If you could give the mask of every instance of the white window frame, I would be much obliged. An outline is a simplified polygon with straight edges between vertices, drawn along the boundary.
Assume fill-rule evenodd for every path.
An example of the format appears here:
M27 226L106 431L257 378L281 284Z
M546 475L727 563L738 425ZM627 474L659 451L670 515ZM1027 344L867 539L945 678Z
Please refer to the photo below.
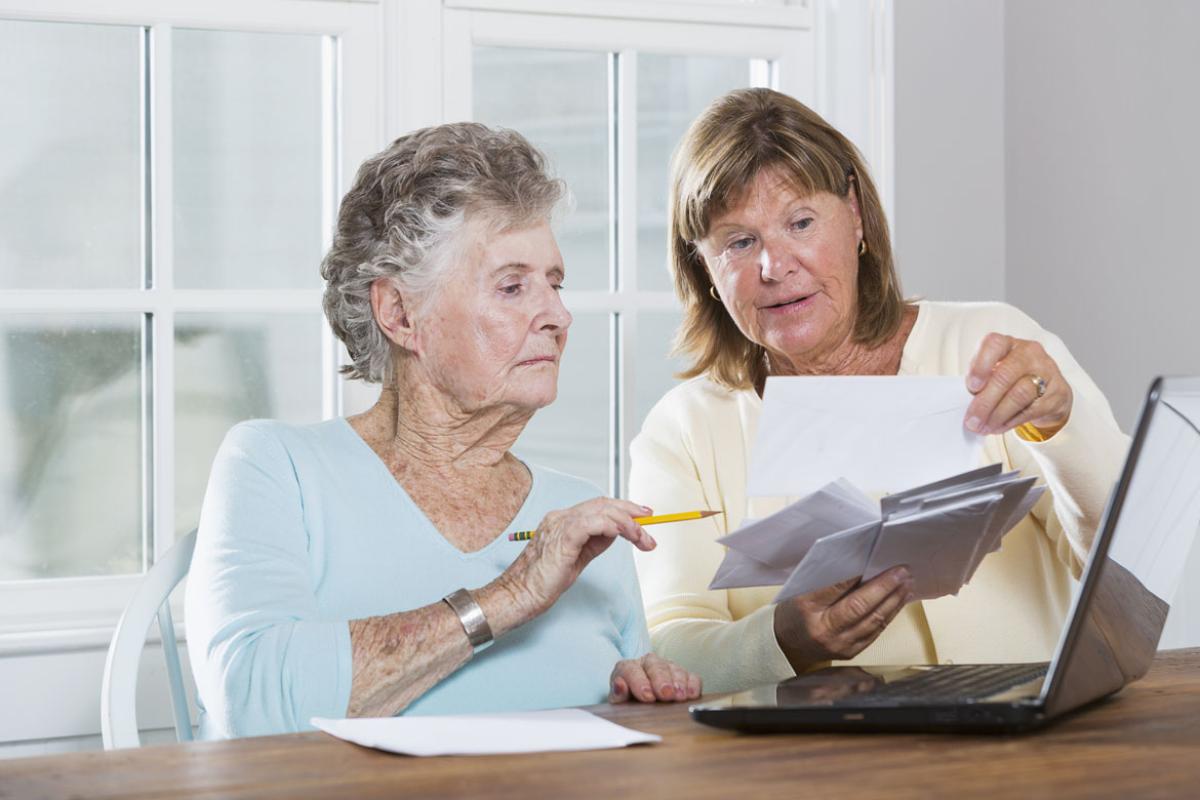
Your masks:
M338 159L325 170L340 199L360 162L388 141L416 128L469 117L470 48L472 43L629 52L638 49L662 53L726 54L771 59L781 64L771 84L810 102L864 150L887 210L892 212L891 0L531 0L140 0L0 0L0 18L150 26L161 44L172 26L337 36ZM32 689L16 693L0 726L0 741L97 734L99 672L115 620L140 575L0 583L0 684ZM319 290L270 292L169 290L161 269L171 255L169 231L158 231L158 294L142 289L106 292L0 292L0 312L107 311L154 312L156 342L172 342L170 316L193 311L309 312L318 309ZM616 242L623 266L618 291L567 292L565 299L574 310L620 314L619 340L626 349L636 341L636 312L676 309L672 293L637 290L629 236ZM167 503L156 503L155 557L170 545L173 536L172 377L160 362L154 389L158 430L154 480ZM325 333L323 409L326 417L359 409L374 400L374 387L334 379L337 348ZM632 359L618 359L620 462L616 474L623 489L627 474L624 455L632 435L626 410L634 407ZM143 727L170 726L160 681L148 681ZM158 161L153 198L156 220L169 223L171 164ZM155 133L169 142L170 100L161 62L154 95ZM618 179L630 185L636 163L636 136L623 129L626 146L618 164ZM619 204L618 232L634 230L635 205ZM636 80L620 87L625 103L636 107ZM766 37L753 47L737 46L748 31ZM680 33L697 37L684 46L663 46ZM154 656L147 653L143 666L153 668Z
M679 310L674 292L639 289L637 281L637 53L738 57L750 60L769 61L769 73L757 77L754 83L773 87L815 106L821 102L813 10L806 5L757 7L704 4L562 2L482 0L447 0L443 18L442 59L443 97L442 118L448 121L472 118L472 51L480 45L616 53L620 64L615 91L617 129L615 229L616 285L610 290L568 290L563 293L567 307L576 312L617 315L610 348L616 373L610 377L610 396L615 394L610 424L609 491L626 495L629 468L628 448L635 434L637 334L639 312Z
M381 79L378 5L337 0L224 0L165 3L149 0L110 0L103 4L72 0L0 0L0 18L149 27L150 72L148 129L153 162L149 202L154 279L152 288L86 291L60 290L7 290L0 292L0 314L118 312L151 315L151 340L155 349L150 390L153 436L143 435L153 468L145 489L154 491L143 500L152 510L153 550L144 557L150 564L174 544L174 315L191 312L320 313L321 288L298 290L176 290L173 283L172 198L171 29L176 28L325 35L332 38L322 52L334 80L323 87L330 113L324 120L327 157L323 166L323 247L327 245L337 203L358 162L378 149L382 139ZM0 658L106 645L121 611L141 577L132 575L0 581ZM336 369L339 351L327 326L322 325L323 392L321 409L325 418L340 414L342 399Z

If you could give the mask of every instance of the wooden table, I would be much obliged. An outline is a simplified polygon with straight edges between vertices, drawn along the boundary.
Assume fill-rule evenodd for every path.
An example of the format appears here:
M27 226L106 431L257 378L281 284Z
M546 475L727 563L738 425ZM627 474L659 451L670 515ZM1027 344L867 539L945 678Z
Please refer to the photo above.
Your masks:
M1149 675L1117 695L1036 734L1022 736L822 734L751 736L710 729L690 721L684 706L602 706L592 710L623 725L663 735L663 743L620 750L499 757L407 758L358 747L319 733L312 733L0 761L0 798L107 797L494 797L498 798L585 797L775 798L989 796L1066 798L1200 796L1200 648L1160 653Z

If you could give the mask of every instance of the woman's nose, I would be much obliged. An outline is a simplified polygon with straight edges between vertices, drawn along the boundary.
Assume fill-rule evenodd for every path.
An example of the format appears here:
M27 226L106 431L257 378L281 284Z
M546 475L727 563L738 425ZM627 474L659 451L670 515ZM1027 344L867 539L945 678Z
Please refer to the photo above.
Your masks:
M560 293L556 290L551 290L547 303L541 314L541 329L566 330L574 319L563 303Z
M775 282L779 281L798 270L798 263L793 255L780 243L769 241L764 241L759 254L760 275L764 281Z

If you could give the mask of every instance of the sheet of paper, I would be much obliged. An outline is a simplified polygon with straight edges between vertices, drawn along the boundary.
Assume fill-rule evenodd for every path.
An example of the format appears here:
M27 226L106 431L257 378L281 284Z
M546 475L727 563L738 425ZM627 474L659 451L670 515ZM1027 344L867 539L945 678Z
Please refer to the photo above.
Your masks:
M336 737L364 746L396 753L418 756L500 754L608 749L661 741L661 737L623 727L581 709L554 709L556 710L468 715L333 719L313 717L311 724Z
M863 576L864 582L895 566L906 563L913 577L913 591L918 599L931 599L949 594L956 594L965 581L978 541L986 531L996 507L1002 498L1000 491L983 496L971 498L956 506L942 507L926 512L888 520L883 524Z
M753 496L804 495L841 477L868 494L889 493L961 472L979 463L982 438L963 428L964 413L972 398L960 377L769 377L749 468L747 492Z
M879 519L878 509L873 501L843 481L835 481L771 515L744 526L717 541L764 564L786 568L788 573L820 537Z
M776 603L800 595L812 592L842 581L860 577L866 568L881 522L875 521L819 539L788 578L774 599Z

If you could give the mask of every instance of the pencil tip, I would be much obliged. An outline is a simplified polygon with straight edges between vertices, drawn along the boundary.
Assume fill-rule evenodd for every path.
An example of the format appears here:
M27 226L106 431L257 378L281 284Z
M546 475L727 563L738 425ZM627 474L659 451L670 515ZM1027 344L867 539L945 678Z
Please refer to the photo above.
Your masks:
M721 511L715 510L707 510L702 512L701 513L701 518L705 518L722 513Z

